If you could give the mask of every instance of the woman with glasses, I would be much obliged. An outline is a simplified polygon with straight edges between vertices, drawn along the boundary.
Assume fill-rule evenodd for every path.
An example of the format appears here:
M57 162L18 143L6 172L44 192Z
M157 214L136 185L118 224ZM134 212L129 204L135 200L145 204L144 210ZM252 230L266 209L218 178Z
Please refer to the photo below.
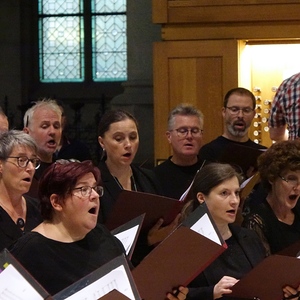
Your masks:
M57 293L116 257L126 253L120 241L111 234L103 225L97 224L97 219L100 208L100 199L103 195L103 188L99 169L93 165L91 161L77 162L69 162L65 160L55 163L47 169L40 180L39 191L39 197L41 205L41 211L44 221L30 232L22 237L11 247L10 251L42 286L53 296ZM170 293L167 297L174 300L184 300L187 292L187 288L181 287L182 292L177 298Z
M37 200L23 195L28 192L36 169L40 166L40 161L37 155L37 147L33 139L27 134L21 131L13 130L0 133L0 251L7 247L16 240L23 235L23 233L31 230L43 221L38 207Z
M274 144L258 158L258 168L262 184L266 190L266 198L258 205L253 207L248 215L246 215L243 224L245 226L256 231L262 240L268 255L282 250L300 239L300 209L299 205L300 187L300 140L285 141Z

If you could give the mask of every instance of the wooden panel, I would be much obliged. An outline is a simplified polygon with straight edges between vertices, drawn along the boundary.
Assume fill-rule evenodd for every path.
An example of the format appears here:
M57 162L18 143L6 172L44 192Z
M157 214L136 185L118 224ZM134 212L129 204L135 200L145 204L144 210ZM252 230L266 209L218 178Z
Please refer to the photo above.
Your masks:
M201 41L179 42L163 42L155 43L154 48L154 99L155 159L164 159L171 155L171 150L166 139L165 134L167 123L167 117L170 110L180 103L187 102L197 106L205 115L204 131L205 129L204 140L205 143L211 140L222 133L222 122L221 111L223 95L225 91L238 85L237 50L237 43L235 40L227 41Z
M168 2L163 0L152 0L152 22L155 23L167 23L168 17Z
M300 9L300 3L296 4L275 4L270 7L270 5L253 5L225 6L170 6L168 10L168 23L192 23L196 22L201 23L220 23L225 22L232 23L262 21L299 21ZM172 0L168 3L174 3Z
M221 24L217 26L211 25L187 24L177 25L179 24L171 25L165 25L162 29L162 40L196 40L205 39L209 40L216 39L257 39L255 40L264 39L299 39L300 24L285 24L281 22L276 22L276 24L268 24L260 22L255 22L251 24L243 24L227 25Z

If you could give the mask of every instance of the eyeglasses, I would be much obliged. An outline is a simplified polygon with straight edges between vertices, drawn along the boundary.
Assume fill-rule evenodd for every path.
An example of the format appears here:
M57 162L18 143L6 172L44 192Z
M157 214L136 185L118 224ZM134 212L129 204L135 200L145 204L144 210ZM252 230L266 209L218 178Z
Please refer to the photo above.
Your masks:
M169 131L176 131L177 135L179 138L183 138L187 137L190 132L193 137L199 137L203 134L203 130L196 127L190 128L184 127L180 127L180 128L172 130Z
M36 158L29 159L28 157L24 156L17 156L19 157L13 156L8 157L6 158L13 158L17 159L17 165L22 168L26 168L30 162L32 163L35 169L38 169L40 167L40 163L41 163L40 159Z
M100 197L102 197L104 193L104 188L101 186L89 187L91 186L83 186L81 187L75 188L72 190L80 190L82 197L89 197L91 194L93 189L99 196Z
M278 175L282 180L286 182L293 187L295 187L299 185L300 183L298 180L298 178L294 176L289 176L291 177L286 178L282 176Z
M228 109L231 115L235 115L239 114L239 113L241 110L244 115L248 115L253 114L251 113L255 110L249 107L244 107L242 108L235 106L230 107L226 106L228 107L224 107Z

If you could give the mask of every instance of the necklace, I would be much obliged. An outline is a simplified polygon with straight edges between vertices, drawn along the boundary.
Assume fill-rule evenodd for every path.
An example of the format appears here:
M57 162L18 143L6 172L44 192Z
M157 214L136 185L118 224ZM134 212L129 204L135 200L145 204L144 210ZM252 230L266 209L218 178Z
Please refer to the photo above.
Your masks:
M131 182L131 188L133 191L137 191L137 187L135 179L133 175L133 173L130 178ZM120 182L119 181L117 177L113 176L114 179L117 184L122 191L124 189Z
M20 218L20 214L18 214L18 216L17 220L15 224L17 225L17 227L21 229L25 227L25 221L21 216ZM10 217L13 221L13 215L17 213L16 212L12 211L5 206L1 201L0 204L2 207ZM22 215L24 210L23 209L23 204L22 207ZM22 200L23 202L23 197Z

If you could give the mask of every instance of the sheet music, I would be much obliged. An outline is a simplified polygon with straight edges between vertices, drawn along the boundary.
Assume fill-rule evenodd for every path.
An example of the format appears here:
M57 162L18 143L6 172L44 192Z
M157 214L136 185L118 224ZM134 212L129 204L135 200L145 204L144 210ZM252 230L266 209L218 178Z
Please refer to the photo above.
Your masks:
M194 231L217 243L217 244L222 245L220 240L218 236L212 223L211 222L209 217L207 213L206 213L190 228Z
M206 160L204 160L202 164L198 170L197 171L191 183L184 193L183 193L179 199L179 201L184 201L192 186L194 182L195 178L197 174L203 167L206 162Z
M97 300L105 295L109 292L115 289L130 299L134 300L135 298L125 269L123 265L113 270L101 278L92 283L76 293L65 299L66 300Z
M18 271L11 263L0 273L0 300L42 300L44 299L28 282Z
M126 252L126 255L128 255L132 246L133 246L134 241L139 227L139 225L137 225L127 230L121 232L114 235L116 237L120 240L124 247Z

